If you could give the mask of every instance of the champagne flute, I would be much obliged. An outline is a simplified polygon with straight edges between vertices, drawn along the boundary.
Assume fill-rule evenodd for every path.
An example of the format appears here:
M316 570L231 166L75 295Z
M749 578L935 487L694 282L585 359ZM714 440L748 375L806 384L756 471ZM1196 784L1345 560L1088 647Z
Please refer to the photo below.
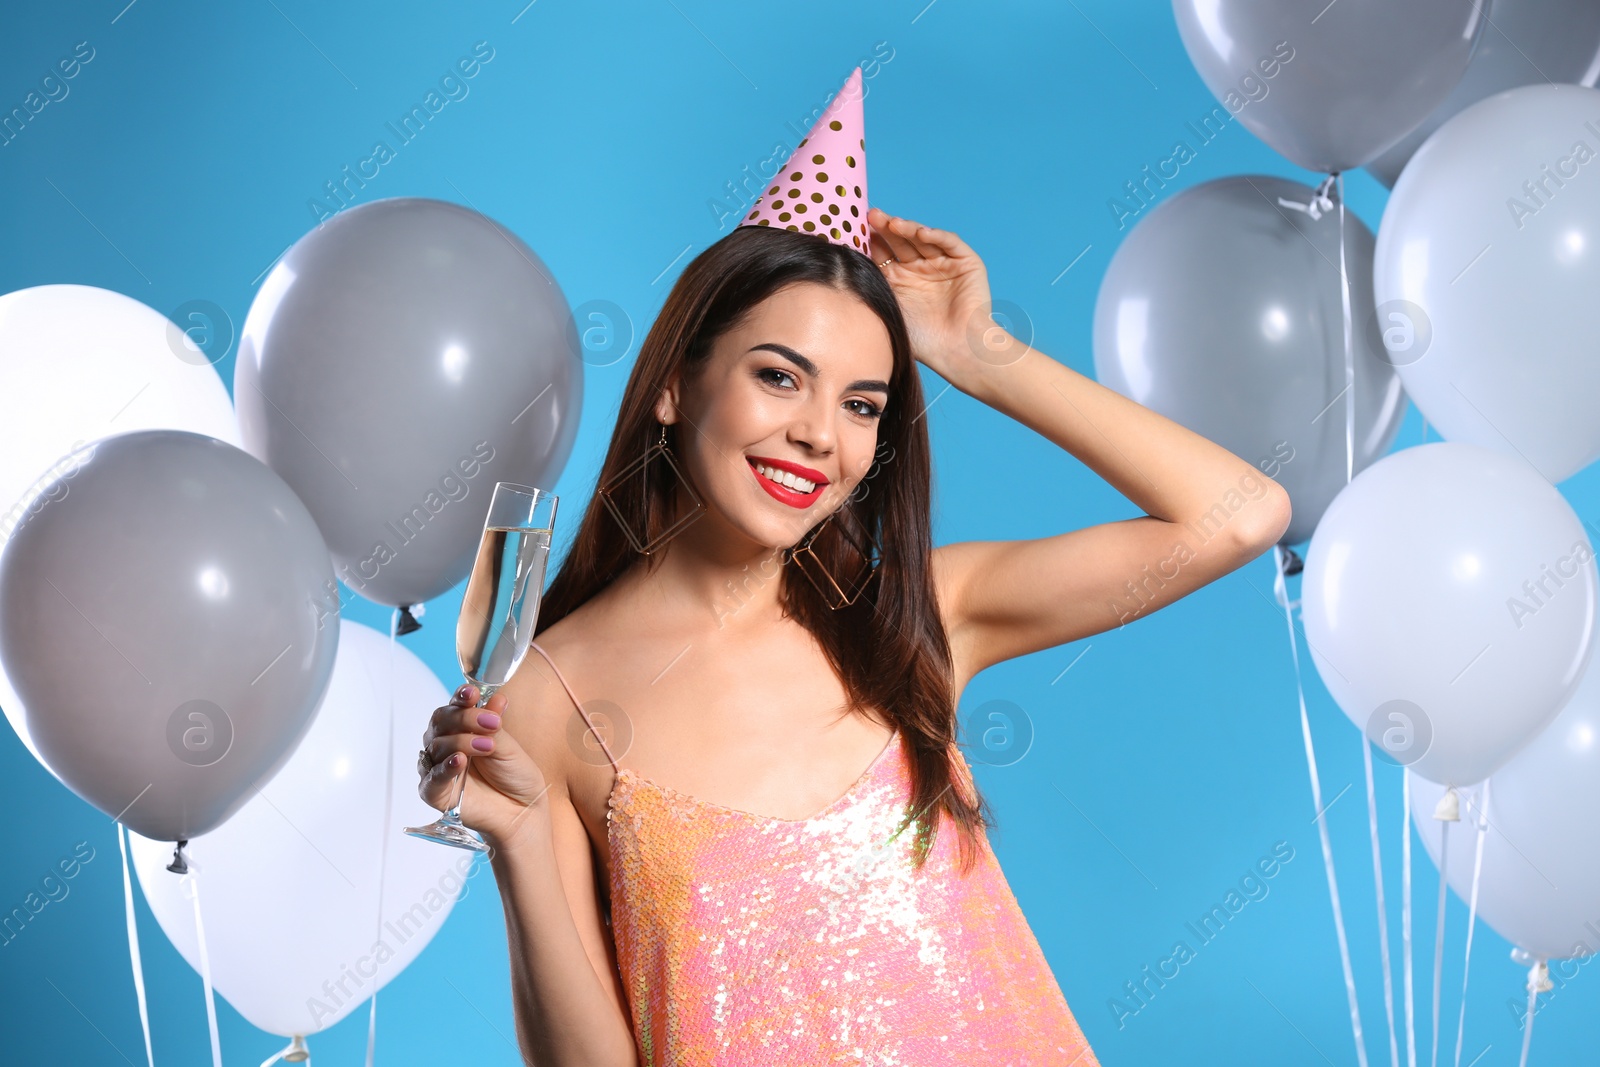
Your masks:
M528 651L537 622L558 497L544 490L500 481L495 486L478 552L465 593L456 631L457 658L464 675L480 692L479 708L486 705L492 694L510 680ZM405 834L472 851L488 851L487 843L460 822L460 809L470 768L463 763L460 788L454 805L428 826L405 828Z

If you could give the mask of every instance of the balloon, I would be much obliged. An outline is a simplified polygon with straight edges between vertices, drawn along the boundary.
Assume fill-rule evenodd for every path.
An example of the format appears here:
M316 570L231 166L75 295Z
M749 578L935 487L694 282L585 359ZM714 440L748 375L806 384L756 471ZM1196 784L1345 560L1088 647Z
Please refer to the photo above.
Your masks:
M1594 847L1595 826L1600 823L1600 671L1590 666L1569 703L1550 724L1490 778L1487 817L1490 827L1484 841L1478 908L1483 920L1505 939L1539 959L1561 959L1600 951L1600 851ZM1461 821L1449 827L1448 881L1463 901L1470 901L1476 834L1467 794L1462 796ZM1442 825L1430 815L1444 788L1413 776L1413 816L1425 847L1437 866Z
M1600 7L1591 0L1493 0L1492 18L1484 30L1460 83L1423 123L1366 165L1366 169L1390 190L1416 149L1449 118L1490 95L1515 87L1548 82L1581 84L1592 88L1600 74Z
M1397 5L1388 0L1343 0L1320 10L1292 0L1172 0L1180 35L1194 65L1215 96L1256 135L1297 165L1319 172L1345 171L1366 163L1424 120L1460 81L1485 22L1484 4L1426 0Z
M543 263L519 239L495 222L458 205L421 198L393 198L349 208L303 236L267 275L246 319L235 371L235 394L244 445L288 481L315 516L345 583L369 600L397 607L437 597L466 576L477 548L494 483L503 480L549 488L564 466L575 435L582 390L580 346L567 302Z
M1600 268L1600 180L1580 170L1600 152L1600 90L1567 85L1538 85L1509 90L1481 101L1450 119L1417 151L1397 183L1385 210L1377 241L1374 280L1378 310L1390 337L1402 340L1390 355L1415 405L1446 440L1472 443L1526 459L1550 482L1559 482L1600 456L1600 420L1593 416L1600 389Z
M1302 610L1306 639L1319 674L1342 711L1390 756L1428 780L1462 786L1483 780L1543 728L1573 694L1592 654L1598 570L1582 522L1559 492L1521 462L1472 445L1438 442L1400 450L1363 471L1331 504L1311 540L1302 576Z
M228 393L209 356L164 315L134 299L115 292L83 285L51 284L0 294L0 417L0 548L28 513L49 503L39 495L44 485L70 468L62 459L74 449L109 434L145 429L185 429L239 445L240 441ZM23 706L4 672L0 669L0 708L30 753L44 763L27 730Z
M214 988L255 1027L284 1036L309 1034L332 1026L403 970L441 927L468 875L474 855L406 837L401 829L438 815L417 797L414 749L429 713L449 700L444 686L412 652L383 635L359 624L341 619L337 659L325 697L305 740L274 778L227 823L189 843L185 851L197 882ZM194 969L201 969L192 907L178 876L166 869L172 846L130 834L132 861L149 906L169 939ZM379 865L383 863L383 924L378 924ZM390 742L391 700L398 703L392 719L397 740ZM386 791L393 805L385 822Z
M1254 463L1290 493L1293 516L1281 542L1292 545L1309 538L1327 505L1346 484L1345 371L1338 218L1282 209L1277 197L1309 202L1314 191L1296 182L1257 175L1220 179L1187 188L1151 210L1120 244L1103 279L1093 316L1096 379ZM1346 258L1349 275L1355 379L1354 467L1357 472L1388 451L1404 415L1404 395L1398 379L1362 323L1370 314L1371 233L1347 212Z
M27 725L46 763L77 795L146 836L169 840L189 839L221 824L285 761L307 726L327 683L336 651L338 594L325 546L309 514L283 481L244 451L217 439L177 430L146 430L104 438L73 454L74 473L46 485L48 504L19 526L0 558L0 656L27 710Z

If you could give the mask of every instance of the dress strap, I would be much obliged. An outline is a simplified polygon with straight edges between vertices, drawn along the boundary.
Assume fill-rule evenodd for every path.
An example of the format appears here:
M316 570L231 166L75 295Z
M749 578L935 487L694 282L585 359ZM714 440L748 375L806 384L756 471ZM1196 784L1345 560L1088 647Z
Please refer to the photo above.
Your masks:
M596 728L579 698L549 655L537 642L530 641L530 647L538 652L550 666L581 715L590 733L596 738L615 772L620 769L604 738Z

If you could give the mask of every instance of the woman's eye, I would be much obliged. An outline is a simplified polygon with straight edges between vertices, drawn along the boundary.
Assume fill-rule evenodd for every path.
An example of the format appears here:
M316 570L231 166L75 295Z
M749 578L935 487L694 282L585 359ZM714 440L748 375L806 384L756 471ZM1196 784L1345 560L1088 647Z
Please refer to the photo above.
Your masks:
M755 370L755 377L763 383L778 388L788 390L798 390L798 381L794 375L778 367L763 367ZM870 419L878 419L883 411L879 406L860 398L845 401L846 408L859 417Z
M768 367L757 371L758 380L780 387L790 387L794 382L794 377L787 372L777 368Z

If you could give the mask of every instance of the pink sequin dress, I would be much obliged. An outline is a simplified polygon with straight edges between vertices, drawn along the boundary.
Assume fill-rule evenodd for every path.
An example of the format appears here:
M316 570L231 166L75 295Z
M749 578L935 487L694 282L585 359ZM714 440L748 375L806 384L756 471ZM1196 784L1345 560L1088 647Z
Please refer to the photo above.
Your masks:
M849 792L807 820L789 820L757 815L696 799L620 767L557 667L555 671L616 771L607 813L612 933L642 1067L816 1067L834 1064L1099 1067L989 846L982 837L981 859L964 877L959 872L957 830L946 813L923 870L910 867L911 828L895 837L911 795L908 766L898 730Z

